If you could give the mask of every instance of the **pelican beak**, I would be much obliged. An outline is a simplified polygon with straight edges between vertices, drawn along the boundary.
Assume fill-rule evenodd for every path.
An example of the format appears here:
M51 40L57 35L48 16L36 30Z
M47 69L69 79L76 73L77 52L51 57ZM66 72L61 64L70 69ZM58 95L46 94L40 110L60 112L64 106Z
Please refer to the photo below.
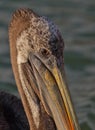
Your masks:
M51 64L47 64L49 63L45 60L47 59L43 60L40 56L30 53L29 58L29 60L31 64L38 87L40 95L40 99L43 104L44 107L46 111L54 120L58 130L80 130L80 128L78 124L77 120L73 107L72 103L68 89L66 82L65 73L63 68L62 67L58 67L57 63L52 60L51 58Z

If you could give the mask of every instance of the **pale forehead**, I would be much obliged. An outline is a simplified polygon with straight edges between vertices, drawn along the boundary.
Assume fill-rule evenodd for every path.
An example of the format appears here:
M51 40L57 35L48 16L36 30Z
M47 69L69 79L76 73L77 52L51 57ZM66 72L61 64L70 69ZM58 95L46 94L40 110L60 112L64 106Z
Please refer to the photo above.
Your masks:
M54 37L58 37L58 29L56 25L46 17L42 16L43 17L36 17L38 18L34 17L34 19L32 16L31 21L31 25L30 23L32 29L33 28L32 32L33 30L35 34L36 32L36 35L34 34L36 36L37 35L43 39L44 40L48 41L52 41L56 38Z
M34 52L38 52L42 46L42 48L44 47L48 49L48 51L51 47L52 46L48 43L51 41L51 42L55 40L58 36L58 30L55 24L47 19L46 17L40 17L38 18L34 17L33 19L33 16L30 20L30 26L25 30L21 33L21 34L17 39L16 46L17 44L18 58L18 64L20 63L24 63L26 62L28 58L29 52L33 51Z

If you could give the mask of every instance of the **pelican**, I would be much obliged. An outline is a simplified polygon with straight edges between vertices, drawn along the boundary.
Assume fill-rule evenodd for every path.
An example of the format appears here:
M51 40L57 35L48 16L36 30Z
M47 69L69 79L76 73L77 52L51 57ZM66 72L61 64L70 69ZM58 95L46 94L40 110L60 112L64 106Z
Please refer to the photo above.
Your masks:
M10 23L9 30L10 51L11 57L11 61L14 75L18 89L24 108L25 112L27 116L30 128L30 130L80 130L80 129L76 115L73 106L67 84L66 79L64 68L64 60L63 54L64 44L63 39L59 30L57 26L51 21L46 17L42 16L40 16L34 12L30 9L19 9L13 14L12 19Z

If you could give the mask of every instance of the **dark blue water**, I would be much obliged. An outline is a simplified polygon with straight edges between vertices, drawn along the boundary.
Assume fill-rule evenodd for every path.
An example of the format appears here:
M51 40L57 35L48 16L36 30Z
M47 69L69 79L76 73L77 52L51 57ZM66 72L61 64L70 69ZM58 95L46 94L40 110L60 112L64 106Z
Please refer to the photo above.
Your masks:
M47 16L57 24L61 31L65 42L65 49L64 53L65 61L65 68L66 70L69 87L72 97L77 114L82 130L95 130L95 0L51 0L42 0L36 1L38 0L33 1L29 0L28 1L22 0L21 1L17 0L1 0L0 3L0 89L2 89L18 95L11 67L9 52L8 31L8 27L11 16L14 10L22 7L26 7L30 8L43 15Z

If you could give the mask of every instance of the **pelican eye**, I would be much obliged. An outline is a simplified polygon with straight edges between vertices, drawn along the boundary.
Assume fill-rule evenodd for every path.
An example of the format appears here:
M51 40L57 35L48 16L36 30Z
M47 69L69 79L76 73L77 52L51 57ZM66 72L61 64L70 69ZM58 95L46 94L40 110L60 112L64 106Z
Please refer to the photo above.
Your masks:
M43 48L41 48L40 51L41 55L45 57L47 57L51 54L50 53L47 49Z

